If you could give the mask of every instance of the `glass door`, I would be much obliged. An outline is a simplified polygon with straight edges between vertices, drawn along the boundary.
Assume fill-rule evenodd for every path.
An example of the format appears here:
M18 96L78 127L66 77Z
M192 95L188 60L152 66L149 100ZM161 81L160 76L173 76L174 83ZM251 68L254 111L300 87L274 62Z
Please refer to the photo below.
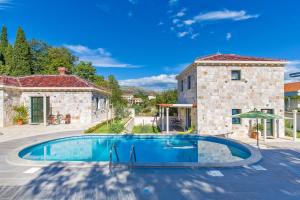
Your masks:
M267 136L274 136L273 133L273 121L272 119L268 119L266 120L267 126L266 124L267 130ZM273 111L273 109L263 109L260 111L265 112L271 114L275 113ZM263 124L263 119L262 122Z
M189 130L187 129L191 128L191 109L190 108L186 108L186 129Z

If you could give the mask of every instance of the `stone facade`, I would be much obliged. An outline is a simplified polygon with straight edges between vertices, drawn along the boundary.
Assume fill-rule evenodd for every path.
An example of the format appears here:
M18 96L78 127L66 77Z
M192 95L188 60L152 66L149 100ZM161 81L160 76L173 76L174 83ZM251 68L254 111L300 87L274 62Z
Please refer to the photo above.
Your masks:
M95 122L100 121L104 121L111 117L111 111L109 108L109 100L108 96L100 92L95 91L83 90L53 90L49 91L39 90L30 91L17 89L2 89L0 92L0 127L13 125L13 116L14 118L13 106L18 105L24 105L28 107L29 113L29 124L31 121L31 97L49 97L50 103L50 114L56 115L60 114L64 116L67 114L71 114L71 123L81 123L86 124Z
M4 125L4 106L2 106L4 103L4 91L2 90L0 90L0 127L3 127Z
M196 126L199 134L208 135L216 135L233 132L235 137L247 137L250 131L251 120L246 119L242 119L240 124L232 124L232 109L240 109L242 113L255 109L259 110L264 109L272 109L273 113L284 117L284 64L261 64L257 63L237 64L231 64L228 62L225 64L205 64L195 63L182 72L178 77L178 103L190 103L197 104L196 115ZM273 137L283 136L284 132L284 120L273 121ZM241 74L241 80L231 80L231 70L240 70ZM188 76L192 76L192 87L188 91L186 82ZM184 90L181 92L181 83L182 79L184 83Z
M196 104L197 102L197 95L196 90L197 92L197 69L195 68L191 68L183 72L178 80L178 103L181 104ZM183 127L187 127L186 120L186 109L184 108L178 108L178 117L181 119ZM193 128L197 128L197 108L191 108L191 124ZM190 89L188 89L188 78L186 78L190 76L190 82L191 80Z
M18 105L20 101L20 97L21 93L20 91L12 89L6 89L4 95L4 111L5 115L4 119L4 123L6 126L11 125L13 125L13 120L14 114L13 107Z

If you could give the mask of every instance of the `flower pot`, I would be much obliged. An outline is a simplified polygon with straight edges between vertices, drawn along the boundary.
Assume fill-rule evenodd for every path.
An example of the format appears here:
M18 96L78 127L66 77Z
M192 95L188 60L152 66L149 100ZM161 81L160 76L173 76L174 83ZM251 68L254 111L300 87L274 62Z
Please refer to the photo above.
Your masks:
M19 125L23 125L23 120L17 120L17 124Z
M251 138L256 139L257 139L258 135L258 133L256 132L252 132L251 134Z

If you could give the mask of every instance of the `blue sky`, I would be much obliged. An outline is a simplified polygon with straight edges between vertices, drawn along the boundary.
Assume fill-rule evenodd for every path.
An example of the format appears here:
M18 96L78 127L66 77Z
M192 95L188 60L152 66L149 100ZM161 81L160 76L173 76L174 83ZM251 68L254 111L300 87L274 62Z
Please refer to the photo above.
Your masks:
M119 79L120 83L154 89L169 88L175 87L175 75L197 57L218 52L267 57L271 57L288 59L292 63L286 68L287 73L298 70L300 58L300 1L296 0L196 0L52 0L0 0L0 22L8 27L10 41L14 40L17 27L22 25L29 39L35 38L47 41L52 45L59 46L63 45L70 49L82 60L92 61L98 73L106 76L112 73Z

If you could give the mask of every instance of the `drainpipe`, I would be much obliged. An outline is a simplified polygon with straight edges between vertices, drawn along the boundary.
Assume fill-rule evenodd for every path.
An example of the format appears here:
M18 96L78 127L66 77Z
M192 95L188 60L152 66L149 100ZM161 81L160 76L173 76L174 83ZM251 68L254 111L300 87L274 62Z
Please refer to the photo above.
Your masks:
M264 141L268 140L267 139L267 120L265 119L263 119L263 124L264 128L263 131L264 137ZM263 112L266 113L266 111Z
M46 95L44 95L43 98L43 117L44 125L47 126L47 106Z
M162 130L163 132L165 127L164 126L165 121L164 123L164 107L162 107Z
M293 140L296 141L297 137L297 110L293 110Z
M168 135L169 133L169 107L167 107L166 110L166 131Z

